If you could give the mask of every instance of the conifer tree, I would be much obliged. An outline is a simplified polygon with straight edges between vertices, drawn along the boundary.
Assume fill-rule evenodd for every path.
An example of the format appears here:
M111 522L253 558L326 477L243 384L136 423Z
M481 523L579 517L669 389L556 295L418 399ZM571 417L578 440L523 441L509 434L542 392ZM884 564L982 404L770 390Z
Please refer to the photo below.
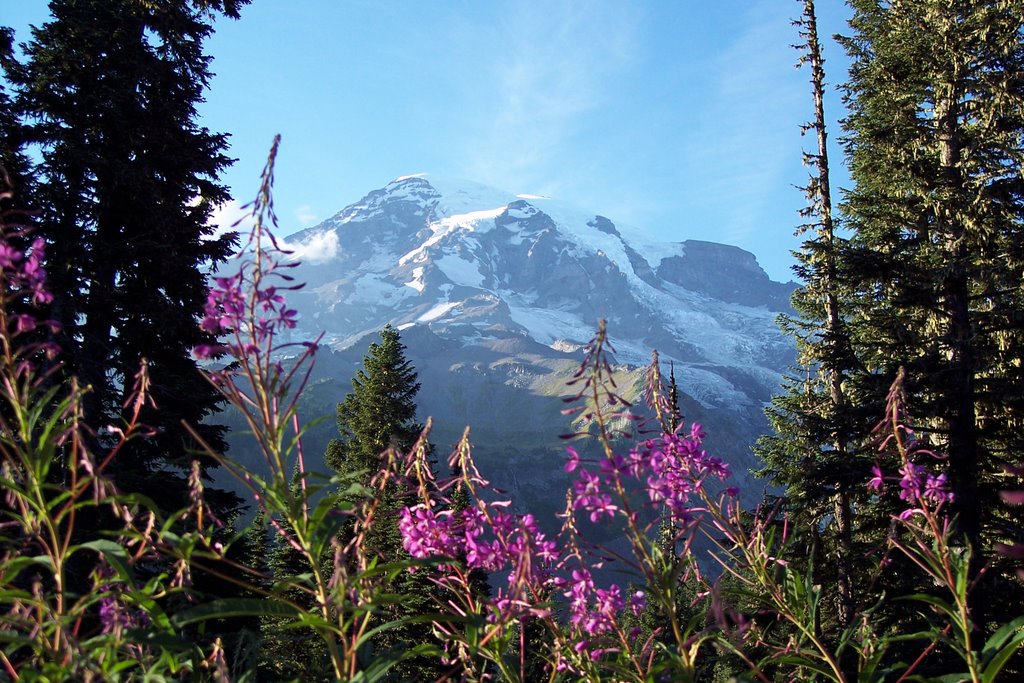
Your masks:
M416 421L415 398L421 386L411 362L406 358L399 331L389 325L380 332L380 342L371 343L360 370L352 381L353 389L337 407L337 421L340 437L329 442L325 457L326 463L345 478L356 477L366 485L386 463L383 456L390 450L405 454L416 446L424 427ZM410 560L403 547L397 524L399 510L409 499L399 482L390 482L378 495L373 523L364 535L362 550L382 563ZM402 596L400 600L382 612L383 620L423 615L436 610L435 589L426 573L401 571L388 587L389 592ZM411 624L388 630L374 639L376 651L401 651L433 640L429 622ZM436 679L443 671L437 658L418 657L395 667L391 676L399 681L413 678Z
M405 356L405 348L396 329L388 325L380 333L380 342L371 343L360 370L352 381L353 389L337 407L337 423L340 437L330 441L325 454L325 463L349 481L353 476L367 485L384 463L383 454L391 447L404 454L415 444L423 428L416 420L415 397L420 387L415 370ZM388 559L395 559L403 554L397 529L398 491L392 491L393 495L379 502L379 518L388 519L388 523L378 523L367 532L366 550Z
M33 32L24 64L8 63L8 76L15 88L15 107L27 125L28 142L37 148L41 159L34 170L39 184L32 203L40 209L39 231L48 241L50 285L55 297L51 317L61 322L66 369L92 388L83 407L87 424L118 424L123 402L143 357L148 360L154 409L146 411L143 420L158 430L155 438L133 442L119 463L118 481L127 488L146 492L167 510L181 506L182 486L167 486L168 465L180 468L192 456L186 452L194 444L180 424L182 420L196 426L212 446L223 449L222 428L202 424L218 407L217 393L198 373L190 349L211 339L196 326L208 293L204 270L230 254L232 237L215 237L209 220L214 206L229 197L217 178L230 161L225 155L226 137L198 126L196 108L210 79L209 57L201 51L215 15L234 17L248 0L177 0L157 3L138 0L51 0L51 19Z
M415 444L422 430L422 425L416 421L415 398L421 386L411 362L406 359L399 331L389 325L380 332L380 342L371 343L360 370L352 381L353 389L337 407L337 421L340 437L329 442L325 458L327 464L341 474L375 473L381 465L381 454L391 445L405 453Z
M955 499L949 509L956 518L956 530L973 551L975 574L990 559L995 544L1020 538L1023 515L998 499L999 480L1005 466L1022 462L1024 408L1024 299L1020 285L1024 278L1024 177L1021 173L1024 148L1024 0L969 0L953 3L930 0L895 3L872 0L853 0L852 36L843 41L853 61L846 90L850 113L846 123L846 151L854 184L842 206L846 226L854 231L838 269L852 292L848 327L859 365L846 382L857 404L880 416L887 388L902 365L907 371L907 388L920 439L949 457L944 464ZM1019 586L996 561L972 594L976 620L981 627L1005 605L1019 605Z
M810 66L814 116L802 131L814 133L815 152L804 152L804 163L812 169L805 191L807 205L800 214L807 221L797 229L805 238L796 256L795 270L803 284L791 298L798 316L782 316L780 326L797 341L799 368L785 381L786 393L775 397L767 412L775 433L760 440L756 451L767 465L761 473L785 488L784 498L786 513L799 522L799 528L812 529L814 537L806 547L830 558L829 563L807 556L804 561L824 573L815 579L836 585L836 624L840 629L850 623L854 609L853 510L856 499L867 497L863 486L869 466L856 439L856 417L845 394L844 382L857 363L850 345L844 305L848 296L838 274L838 256L843 244L833 212L825 108L825 75L814 0L803 0L803 13L795 23L803 40L798 66Z
M1022 229L1024 225L1024 180L1019 171L1024 154L1024 2L918 0L901 3L853 0L852 36L842 40L853 61L845 92L850 111L844 141L854 185L839 208L850 239L837 238L828 192L828 162L821 105L820 56L810 0L806 0L801 27L815 95L818 154L810 156L808 239L797 256L803 285L792 300L799 315L783 323L797 339L803 372L788 380L786 395L776 398L768 412L777 433L761 442L759 450L774 481L785 486L788 512L812 528L806 561L817 583L837 583L838 622L824 628L847 625L854 607L870 605L881 595L929 590L911 585L897 558L871 582L856 566L864 547L882 545L901 500L869 497L863 484L875 443L870 427L882 417L888 388L901 365L906 368L913 417L923 444L950 457L945 464L955 497L956 532L974 552L974 576L991 558L994 562L972 594L976 623L983 630L1006 619L997 605L1020 605L1020 589L992 554L995 545L1020 538L1021 514L1000 503L998 479L1005 466L1020 461L1022 398ZM907 611L888 604L874 613L879 625L913 618Z
M18 211L26 207L26 200L32 196L30 168L30 163L23 149L25 132L22 121L17 117L10 95L5 87L3 79L0 79L0 164L6 176L4 187L5 195L2 199L4 209ZM9 28L0 27L0 70L6 75L16 63L13 56L14 31ZM23 215L17 217L19 223L24 223L28 218Z
M289 625L292 617L264 616L259 618L260 644L257 666L261 679L278 681L299 680L326 680L330 675L330 662L326 646L322 638L311 629ZM257 519L254 528L263 536L260 540L265 554L261 560L267 573L275 583L310 573L309 560L276 531L267 538L265 525L262 519ZM296 587L290 587L278 595L308 610L315 610L311 594ZM283 525L284 532L292 533L292 529Z

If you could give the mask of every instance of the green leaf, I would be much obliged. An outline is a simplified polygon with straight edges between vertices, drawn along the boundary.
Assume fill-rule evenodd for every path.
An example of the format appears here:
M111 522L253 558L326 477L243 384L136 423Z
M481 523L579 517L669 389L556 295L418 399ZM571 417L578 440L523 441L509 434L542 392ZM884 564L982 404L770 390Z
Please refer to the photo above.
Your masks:
M969 673L948 673L938 676L929 676L927 679L928 683L963 683L972 679Z
M425 644L421 644L413 647L401 650L392 650L382 653L375 653L369 664L353 677L349 679L350 683L370 683L382 680L390 669L404 661L417 656L432 656L440 653L436 647Z
M400 618L380 625L364 633L358 642L360 644L368 642L376 635L380 633L400 627L407 624L422 623L430 623L438 619L438 617L443 617L446 622L455 623L463 620L465 618L460 618L453 615L429 614L418 614L418 615Z
M984 645L981 657L985 667L982 673L982 680L987 683L996 681L1001 670L1009 660L1024 644L1024 614L1004 625L993 634Z
M132 574L129 563L129 554L123 546L109 539L95 539L95 540L80 544L72 548L72 552L82 549L93 550L102 556L116 572L120 578L130 583L132 582Z
M779 663L788 664L817 673L827 679L835 681L838 680L834 671L830 668L826 664L798 654L788 654L775 658L771 658L770 661Z
M924 603L931 605L947 615L959 625L959 614L955 608L947 602L935 596L921 593L911 594L898 599L911 600Z
M55 571L51 556L45 555L38 555L36 556L17 556L0 564L4 571L4 574L12 578L30 566L39 565L46 567L51 572Z
M242 616L271 616L296 617L301 613L296 607L277 600L267 599L241 598L226 598L212 601L173 615L170 620L172 625L177 628L193 623L214 619Z

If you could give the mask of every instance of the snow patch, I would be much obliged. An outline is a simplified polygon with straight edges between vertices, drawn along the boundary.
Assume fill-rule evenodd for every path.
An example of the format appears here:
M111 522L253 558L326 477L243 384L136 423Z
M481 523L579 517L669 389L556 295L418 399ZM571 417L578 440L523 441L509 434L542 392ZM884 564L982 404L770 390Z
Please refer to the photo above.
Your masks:
M584 343L593 336L593 330L577 316L564 310L558 310L517 306L509 303L510 318L517 324L525 328L531 337L539 343L556 348L553 344L564 344L568 341Z
M684 364L676 370L677 380L679 387L683 392L696 400L705 408L711 408L727 406L733 407L750 403L750 398L736 388L733 384L714 372L688 364Z
M571 342L563 339L557 339L549 345L552 349L568 353L575 353L584 347L583 344Z
M436 305L426 312L417 318L417 322L430 322L438 319L444 316L450 311L460 305L460 302L444 302Z
M517 200L515 195L474 182L430 174L425 174L425 179L441 196L438 205L438 210L442 216L452 216L477 211L486 207L504 207Z
M358 278L353 284L352 291L345 302L352 304L358 304L375 306L380 305L393 305L405 298L405 292L394 284L386 275L378 273L366 273Z
M497 208L473 211L446 217L429 225L432 235L418 247L401 256L399 260L399 265L403 265L413 260L419 260L420 256L425 256L428 251L447 237L457 232L485 232L493 228L493 219L505 212L506 207L502 206Z
M473 287L482 287L484 280L484 276L480 271L476 262L464 259L451 254L446 255L434 261L435 265L455 284Z
M422 279L424 269L421 265L412 270L412 279L404 283L404 286L414 289L422 294L425 288L425 285Z
M518 220L527 219L537 214L539 210L531 205L528 204L524 207L512 207L508 208L508 213L509 217Z

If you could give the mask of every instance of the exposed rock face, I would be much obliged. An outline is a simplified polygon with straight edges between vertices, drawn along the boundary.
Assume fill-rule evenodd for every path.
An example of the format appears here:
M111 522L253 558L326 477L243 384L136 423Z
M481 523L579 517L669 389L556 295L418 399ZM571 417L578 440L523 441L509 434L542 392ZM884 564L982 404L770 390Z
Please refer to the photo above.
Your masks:
M760 267L753 255L737 247L696 240L683 241L684 251L682 255L663 259L657 269L657 276L666 281L726 302L767 307L772 310L787 310L793 287L791 283L784 284L772 281Z
M482 470L527 508L551 513L565 502L560 434L569 430L560 398L572 392L564 385L582 360L582 348L606 318L625 392L637 395L652 348L657 348L666 371L671 360L682 393L685 418L706 424L709 448L732 463L741 484L748 484L747 500L758 499L762 484L750 481L745 472L754 464L749 446L767 428L762 410L793 357L792 344L773 323L778 313L787 310L792 284L772 283L749 252L709 242L651 243L602 216L588 215L546 199L518 197L473 184L410 176L376 190L323 223L286 238L302 264L290 274L309 285L291 300L301 313L301 334L312 336L322 330L334 353L322 358L309 410L327 415L350 388L350 379L367 346L386 323L400 328L423 387L420 396L421 418L434 418L433 441L442 455L469 424ZM334 422L328 419L317 438L330 438Z

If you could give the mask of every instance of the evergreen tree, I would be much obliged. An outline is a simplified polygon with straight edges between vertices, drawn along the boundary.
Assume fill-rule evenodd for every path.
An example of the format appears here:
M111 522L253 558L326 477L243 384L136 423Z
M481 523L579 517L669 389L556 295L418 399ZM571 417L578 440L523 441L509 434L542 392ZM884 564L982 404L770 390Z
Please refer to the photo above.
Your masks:
M311 629L287 625L293 617L264 616L259 619L260 645L257 665L261 680L282 681L302 680L327 680L330 676L331 667L326 645L322 638ZM262 519L257 519L257 528L262 535L265 568L274 583L291 582L311 571L308 559L278 533L272 533L268 540L265 535L266 529ZM295 585L277 593L285 599L315 613L313 596ZM286 532L291 533L291 528L284 527Z
M388 325L380 333L380 342L371 343L360 370L352 381L353 389L337 407L337 421L340 437L329 442L325 457L326 463L341 475L355 476L366 485L386 463L385 456L389 450L405 454L415 447L424 428L416 420L415 398L421 386L411 362L407 360L398 330ZM389 483L378 495L374 522L365 532L362 550L382 563L408 560L397 525L399 509L409 500L402 484L396 480ZM383 621L423 615L436 611L436 591L426 572L401 571L386 589L401 598L381 612ZM374 639L375 651L396 653L434 640L429 622L407 624L384 632ZM437 657L418 657L396 666L390 677L400 680L415 678L434 680L444 671Z
M974 551L974 574L991 558L995 544L1020 538L1021 515L998 500L999 477L1005 465L1020 462L1024 388L1022 364L1024 181L1019 171L1024 150L1024 1L969 0L965 2L853 0L852 37L841 39L853 61L845 92L850 111L844 143L854 185L839 208L849 240L837 237L829 192L827 151L822 106L823 78L812 0L805 0L800 34L806 39L803 61L811 64L816 116L807 129L818 133L818 153L806 156L812 169L805 231L809 236L798 255L798 273L805 284L792 299L799 316L783 320L785 328L796 337L802 368L768 410L776 432L758 445L769 475L785 488L787 511L812 531L805 560L817 583L838 584L835 620L827 613L822 627L832 634L884 591L893 596L929 588L909 583L916 574L896 556L877 578L863 573L860 561L867 547L884 545L892 515L903 509L895 496L869 497L864 484L876 445L871 429L882 417L889 388L901 365L907 369L907 388L919 438L932 449L946 453L958 531ZM980 628L1008 617L996 605L1020 605L1020 588L996 562L971 595ZM891 604L875 613L876 623L899 622L914 616Z
M23 251L31 244L34 219L31 204L34 185L30 161L25 152L25 126L17 116L3 79L0 77L0 219L5 227L5 237L11 245ZM13 44L14 34L11 29L0 27L0 74L6 74L16 63L13 56ZM12 302L12 312L36 313L27 309L19 310L29 302ZM46 333L37 329L36 334L41 336Z
M50 284L55 297L51 316L63 325L62 344L68 371L93 388L84 401L85 421L91 425L116 424L142 358L148 359L154 409L147 409L142 419L157 430L155 438L133 442L119 463L117 479L125 488L146 491L166 510L181 506L184 486L168 486L168 465L182 467L193 444L180 422L194 424L213 447L224 448L223 428L202 424L218 407L217 393L198 373L190 348L212 340L196 326L209 290L203 269L224 259L232 249L232 237L213 238L212 208L229 197L217 177L230 161L224 154L227 139L196 124L196 108L210 79L209 60L201 49L217 13L235 18L247 0L182 0L162 2L135 0L52 0L50 21L33 31L24 64L7 63L8 77L15 86L15 107L27 124L27 140L39 150L40 161L34 170L39 182L33 202L42 212L38 229L48 242Z
M841 629L850 623L854 608L854 557L863 554L855 552L852 529L854 505L867 496L863 486L870 464L856 438L857 416L851 409L843 384L857 364L850 345L844 308L848 295L838 275L838 255L843 245L833 212L825 108L825 75L814 0L803 0L803 13L796 23L803 41L799 66L810 66L814 114L812 121L802 131L815 133L815 153L804 153L804 163L812 169L805 193L808 204L800 213L806 221L796 232L805 236L801 249L793 254L797 260L796 272L804 284L793 293L792 304L798 316L781 316L781 328L796 339L799 367L785 382L786 394L774 397L767 412L775 433L763 438L755 449L766 465L761 474L784 488L785 512L803 528L814 530L814 540L805 547L830 557L829 563L809 555L803 560L820 571L815 580L837 586L834 625Z
M382 466L381 456L391 445L403 453L411 449L421 434L423 426L416 421L415 398L421 386L411 362L405 358L405 346L401 343L399 331L389 325L380 332L381 342L371 343L360 370L352 381L353 389L337 407L337 421L340 437L329 442L325 457L326 464L341 474L367 473L366 481Z
M352 381L353 390L337 406L337 423L340 437L330 441L325 454L325 463L344 477L346 481L358 480L368 485L371 479L385 464L384 455L391 447L404 454L412 449L424 427L416 421L415 397L421 387L412 364L405 358L405 348L396 329L388 325L380 333L380 342L371 343L360 370ZM400 557L403 553L396 523L401 493L393 482L389 487L389 495L379 502L376 524L367 531L364 550L379 555L387 561Z
M850 112L847 122L846 151L854 184L843 205L846 226L855 231L838 267L852 292L849 322L851 342L860 363L847 381L856 401L872 414L881 415L887 389L901 365L906 368L908 393L919 436L949 459L944 463L955 498L949 510L956 516L956 528L973 550L975 572L990 559L994 544L1020 538L1022 513L1007 506L997 496L1004 466L1022 462L1024 404L1024 220L1024 78L1024 0L966 0L954 3L933 0L897 3L853 0L852 36L843 42L853 60L846 91ZM996 564L972 595L979 625L998 615L1000 605L1020 605L1019 586Z

